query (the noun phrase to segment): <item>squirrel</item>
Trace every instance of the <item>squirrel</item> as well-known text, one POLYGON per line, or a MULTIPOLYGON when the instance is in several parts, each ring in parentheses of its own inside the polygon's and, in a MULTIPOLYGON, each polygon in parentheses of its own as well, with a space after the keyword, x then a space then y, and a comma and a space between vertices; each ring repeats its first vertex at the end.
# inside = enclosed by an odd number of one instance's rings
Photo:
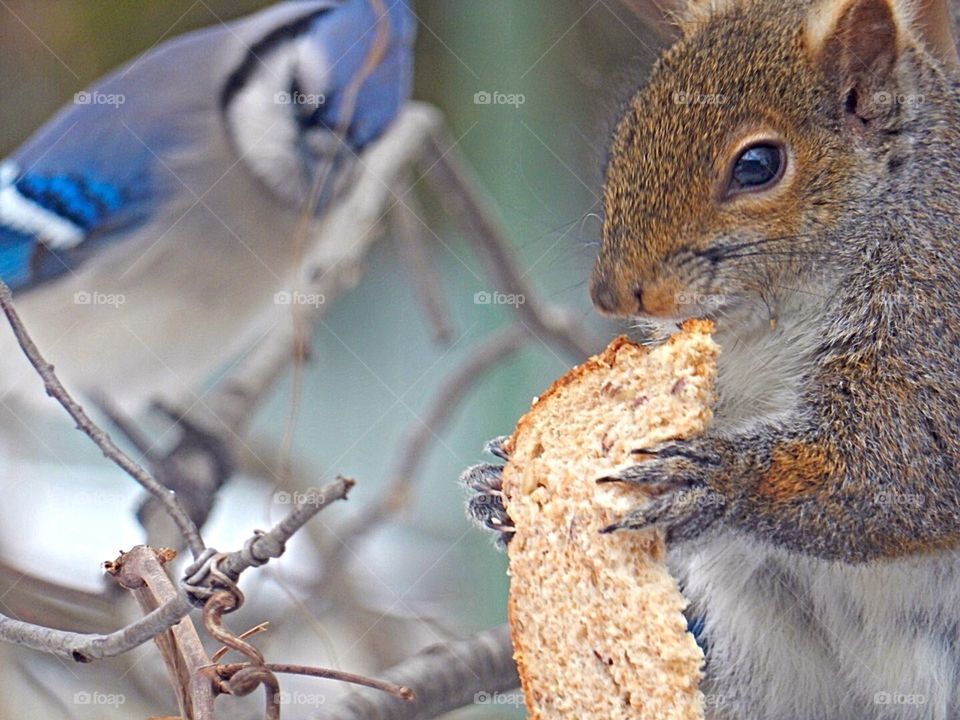
MULTIPOLYGON (((666 532, 670 563, 698 620, 706 653, 703 687, 709 720, 943 720, 960 718, 960 364, 960 66, 945 0, 705 0, 691 3, 680 19, 680 38, 657 62, 646 85, 629 101, 614 133, 606 168, 603 233, 590 293, 600 313, 670 326, 691 316, 712 318, 720 346, 715 417, 704 437, 658 445, 613 480, 645 487, 655 498, 606 530, 613 533, 657 526, 666 532)), ((470 515, 508 541, 511 528, 499 494, 499 467, 483 464, 464 474, 470 515)), ((502 444, 494 440, 489 449, 505 460, 502 444)))

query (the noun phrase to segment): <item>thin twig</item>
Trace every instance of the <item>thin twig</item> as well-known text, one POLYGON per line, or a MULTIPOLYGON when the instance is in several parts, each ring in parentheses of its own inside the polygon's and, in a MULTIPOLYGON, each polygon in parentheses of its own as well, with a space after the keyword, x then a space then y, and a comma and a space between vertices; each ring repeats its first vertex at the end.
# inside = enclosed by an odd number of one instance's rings
MULTIPOLYGON (((467 638, 434 646, 414 655, 380 674, 389 681, 412 688, 418 697, 413 702, 404 702, 389 696, 359 691, 353 692, 340 701, 322 709, 315 717, 319 720, 420 720, 437 717, 462 707, 494 698, 495 694, 508 692, 520 686, 513 658, 509 627, 502 626, 467 638)), ((519 691, 515 698, 520 702, 519 691)))
POLYGON ((359 536, 372 529, 403 507, 413 485, 419 476, 432 441, 442 432, 457 409, 475 386, 491 369, 521 349, 530 336, 521 326, 512 325, 493 334, 474 350, 467 361, 445 380, 435 395, 428 411, 423 419, 417 420, 403 443, 394 470, 387 476, 391 479, 377 501, 365 509, 343 530, 337 532, 337 541, 324 567, 338 568, 341 555, 359 536))
POLYGON ((431 142, 424 148, 423 161, 429 170, 427 175, 437 192, 454 206, 454 216, 466 230, 497 289, 521 299, 516 305, 516 311, 523 325, 534 335, 543 341, 557 345, 578 362, 595 352, 594 345, 571 315, 565 311, 541 301, 531 289, 523 274, 519 272, 510 250, 511 244, 492 203, 460 151, 442 130, 438 129, 431 138, 431 142))
POLYGON ((197 528, 174 494, 154 479, 147 470, 118 447, 109 435, 96 424, 73 398, 56 376, 53 365, 47 362, 31 338, 14 306, 11 292, 8 286, 0 279, 0 308, 4 312, 22 350, 43 381, 47 395, 55 399, 66 411, 76 423, 78 428, 88 436, 101 450, 105 456, 116 464, 159 501, 176 524, 194 557, 198 557, 206 547, 197 528))
POLYGON ((349 478, 339 477, 316 492, 309 503, 298 504, 292 512, 272 529, 265 533, 259 533, 245 543, 244 548, 228 555, 219 563, 219 569, 231 578, 236 578, 249 567, 257 567, 267 563, 269 559, 279 557, 285 551, 285 543, 307 522, 332 503, 345 498, 356 482, 349 478))
POLYGON ((432 257, 433 244, 425 237, 423 223, 419 218, 423 216, 423 208, 412 193, 408 193, 402 202, 398 203, 393 212, 394 221, 393 226, 400 255, 407 268, 420 304, 433 332, 434 341, 444 345, 449 344, 453 337, 453 330, 448 310, 443 299, 443 293, 432 257))
MULTIPOLYGON (((415 699, 416 695, 410 688, 390 682, 342 671, 325 668, 279 663, 266 663, 262 666, 273 672, 283 674, 293 674, 324 679, 329 679, 370 688, 386 693, 401 700, 410 701, 415 699)), ((250 665, 249 663, 232 663, 230 664, 220 664, 216 666, 218 674, 228 676, 250 665)))

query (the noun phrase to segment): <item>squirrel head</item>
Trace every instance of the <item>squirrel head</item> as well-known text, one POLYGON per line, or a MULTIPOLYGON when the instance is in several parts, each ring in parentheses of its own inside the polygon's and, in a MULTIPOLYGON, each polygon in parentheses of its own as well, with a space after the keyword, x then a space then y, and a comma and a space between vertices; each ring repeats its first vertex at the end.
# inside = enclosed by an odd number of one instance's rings
POLYGON ((902 163, 910 143, 896 139, 924 113, 924 93, 945 93, 958 62, 945 0, 693 0, 682 20, 682 37, 656 64, 646 87, 632 98, 615 132, 609 154, 604 193, 604 230, 591 290, 595 305, 604 314, 678 319, 704 315, 719 318, 743 300, 758 300, 768 307, 780 289, 796 287, 831 263, 831 245, 849 224, 852 213, 869 213, 880 181, 902 163))

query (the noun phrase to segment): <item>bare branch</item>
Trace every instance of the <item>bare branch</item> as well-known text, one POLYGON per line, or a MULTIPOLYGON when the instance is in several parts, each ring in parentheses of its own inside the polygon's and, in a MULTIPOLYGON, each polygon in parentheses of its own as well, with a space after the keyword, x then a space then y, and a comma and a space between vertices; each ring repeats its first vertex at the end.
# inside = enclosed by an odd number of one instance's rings
POLYGON ((219 566, 220 570, 232 578, 236 578, 249 567, 257 567, 267 563, 269 559, 279 557, 285 551, 285 543, 307 522, 331 503, 345 498, 356 482, 352 479, 341 477, 322 488, 309 498, 309 502, 298 504, 290 514, 268 532, 256 534, 246 542, 243 549, 232 553, 223 559, 219 566))
MULTIPOLYGON (((339 295, 353 287, 362 275, 362 265, 374 243, 383 236, 382 227, 387 216, 404 201, 397 200, 409 182, 409 173, 430 137, 443 122, 441 112, 423 103, 409 103, 382 138, 366 149, 344 194, 325 209, 321 226, 303 249, 300 277, 286 290, 314 300, 296 306, 297 317, 295 323, 286 306, 277 306, 273 325, 217 386, 198 403, 194 397, 168 398, 163 404, 167 414, 198 431, 197 435, 220 440, 221 455, 234 455, 258 406, 297 357, 297 349, 309 347, 314 329, 339 295), (187 413, 175 409, 191 408, 187 413)), ((192 453, 170 471, 172 475, 183 475, 177 486, 196 490, 190 494, 192 517, 205 517, 213 506, 217 490, 225 483, 231 462, 196 462, 199 453, 192 453)), ((153 543, 162 530, 162 526, 147 535, 153 543)), ((132 440, 140 435, 129 427, 132 440)))
POLYGON ((324 566, 335 569, 343 551, 357 538, 402 508, 413 484, 419 476, 432 441, 441 433, 456 410, 478 381, 493 367, 511 356, 524 346, 529 336, 520 326, 514 325, 501 330, 487 338, 481 346, 474 350, 469 359, 444 382, 436 394, 425 417, 417 421, 402 444, 395 469, 389 474, 389 484, 379 496, 379 500, 364 510, 344 530, 337 533, 337 542, 324 566))
POLYGON ((0 279, 0 306, 9 321, 20 347, 43 381, 47 395, 55 399, 67 412, 76 423, 78 428, 88 436, 101 450, 105 456, 119 466, 159 502, 176 524, 195 558, 206 548, 197 528, 174 494, 154 479, 149 472, 118 447, 107 433, 94 423, 79 404, 72 397, 56 376, 53 365, 47 362, 31 338, 14 306, 11 292, 8 286, 0 279))
MULTIPOLYGON (((186 617, 154 638, 166 665, 172 686, 176 692, 181 718, 193 720, 213 720, 215 689, 210 676, 204 672, 211 662, 190 619, 186 617)), ((143 611, 148 612, 167 602, 175 601, 179 594, 163 567, 163 563, 176 554, 170 551, 169 558, 146 546, 138 546, 120 558, 113 566, 112 572, 122 586, 131 591, 143 611)))
POLYGON ((193 606, 185 594, 181 593, 174 599, 162 605, 139 620, 110 634, 86 634, 43 627, 13 619, 0 614, 0 641, 11 643, 81 662, 86 662, 122 654, 149 641, 175 624, 192 610, 193 606))
MULTIPOLYGON (((44 627, 12 619, 0 614, 0 641, 7 642, 78 661, 85 662, 123 654, 163 633, 189 614, 194 607, 186 593, 179 589, 177 594, 136 622, 109 634, 86 634, 44 627)), ((261 565, 283 553, 285 542, 310 519, 332 502, 344 498, 355 482, 343 477, 320 490, 315 502, 298 505, 290 514, 268 533, 257 533, 248 540, 243 549, 227 556, 222 562, 221 569, 235 579, 247 568, 261 565)), ((209 579, 206 575, 198 573, 199 577, 192 578, 193 583, 201 584, 209 579)))
MULTIPOLYGON (((305 252, 299 291, 316 297, 318 302, 303 307, 307 312, 303 323, 309 330, 324 316, 335 298, 355 285, 362 272, 362 263, 373 244, 382 236, 381 225, 389 209, 396 204, 396 191, 404 186, 411 165, 416 162, 429 138, 443 124, 442 115, 434 107, 420 103, 410 103, 385 136, 366 151, 357 176, 345 196, 327 210, 321 231, 305 252)), ((214 390, 200 406, 209 417, 205 426, 221 429, 229 434, 242 435, 257 405, 292 361, 291 348, 296 346, 295 328, 287 317, 278 317, 278 322, 214 390)))
POLYGON ((465 639, 444 643, 428 648, 380 674, 386 679, 413 689, 418 697, 412 702, 404 702, 389 696, 361 691, 352 692, 341 701, 323 709, 316 717, 320 720, 423 720, 436 717, 473 703, 487 694, 508 692, 520 686, 513 658, 509 627, 502 626, 465 639))
POLYGON ((93 592, 78 590, 65 585, 70 578, 65 578, 61 584, 33 576, 21 569, 0 560, 0 596, 4 607, 13 618, 28 616, 32 622, 42 625, 83 627, 90 633, 108 633, 114 629, 116 616, 115 597, 106 592, 93 592))
MULTIPOLYGON (((386 693, 401 700, 408 701, 415 699, 415 693, 409 688, 394 683, 347 672, 324 668, 282 663, 264 663, 263 667, 275 673, 300 675, 324 679, 330 679, 351 684, 363 686, 386 693)), ((250 667, 249 663, 218 664, 217 669, 218 674, 228 677, 243 668, 250 667)))
POLYGON ((420 303, 432 328, 435 341, 447 345, 453 336, 450 318, 443 299, 443 292, 434 266, 432 254, 433 246, 424 235, 423 222, 419 219, 423 214, 423 209, 414 196, 408 193, 394 211, 394 230, 397 236, 397 245, 409 273, 420 303))
POLYGON ((578 362, 592 354, 595 348, 578 323, 565 311, 540 301, 519 271, 509 249, 510 243, 501 221, 474 173, 452 141, 439 128, 433 135, 423 154, 423 161, 429 169, 427 177, 431 180, 437 192, 454 207, 454 216, 463 226, 474 241, 474 245, 492 279, 504 293, 522 297, 525 301, 515 306, 521 322, 533 335, 544 341, 548 341, 560 347, 578 362))

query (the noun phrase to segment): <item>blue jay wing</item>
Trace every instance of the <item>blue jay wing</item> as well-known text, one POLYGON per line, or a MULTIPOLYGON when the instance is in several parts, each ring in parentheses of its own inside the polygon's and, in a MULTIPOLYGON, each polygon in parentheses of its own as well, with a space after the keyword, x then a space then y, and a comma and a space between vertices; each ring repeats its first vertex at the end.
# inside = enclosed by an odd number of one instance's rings
MULTIPOLYGON (((95 240, 122 226, 126 208, 133 197, 116 185, 83 174, 71 173, 53 175, 35 172, 22 173, 12 161, 0 164, 0 277, 14 290, 38 284, 70 270, 94 247, 95 240)), ((128 224, 132 218, 127 214, 125 219, 128 224)))

